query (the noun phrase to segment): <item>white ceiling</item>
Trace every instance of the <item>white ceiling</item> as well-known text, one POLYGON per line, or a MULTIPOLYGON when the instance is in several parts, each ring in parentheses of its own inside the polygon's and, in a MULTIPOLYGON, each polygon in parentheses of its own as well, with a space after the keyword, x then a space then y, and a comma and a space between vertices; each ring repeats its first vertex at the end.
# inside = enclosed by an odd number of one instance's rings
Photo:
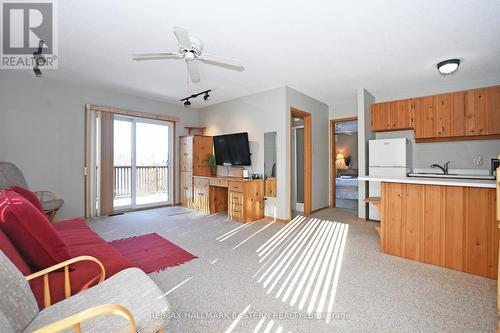
MULTIPOLYGON (((496 0, 396 0, 320 1, 314 0, 292 1, 236 1, 232 0, 204 1, 119 0, 112 1, 84 0, 60 0, 59 5, 59 70, 45 71, 44 76, 63 80, 78 81, 134 94, 177 102, 188 94, 186 81, 187 75, 184 63, 178 60, 143 62, 132 62, 130 54, 140 52, 177 50, 177 44, 171 29, 175 25, 181 26, 203 41, 205 52, 241 59, 245 65, 245 71, 239 72, 200 63, 201 83, 191 85, 191 93, 213 88, 212 104, 280 86, 287 85, 326 103, 331 104, 354 99, 357 87, 364 87, 376 96, 386 96, 403 91, 411 91, 422 87, 456 85, 487 79, 500 82, 500 1, 496 0), (437 62, 452 57, 460 57, 464 64, 456 75, 446 78, 440 77, 434 67, 437 62)), ((207 105, 201 98, 192 106, 201 107, 207 105)))

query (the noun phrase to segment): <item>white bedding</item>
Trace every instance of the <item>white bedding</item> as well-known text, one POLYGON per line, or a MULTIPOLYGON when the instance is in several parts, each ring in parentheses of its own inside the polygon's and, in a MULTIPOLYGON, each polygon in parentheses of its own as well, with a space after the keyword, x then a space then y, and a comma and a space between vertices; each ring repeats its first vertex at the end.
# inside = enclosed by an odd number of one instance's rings
POLYGON ((336 183, 336 199, 345 199, 358 200, 358 181, 357 177, 349 176, 340 176, 335 179, 336 183))

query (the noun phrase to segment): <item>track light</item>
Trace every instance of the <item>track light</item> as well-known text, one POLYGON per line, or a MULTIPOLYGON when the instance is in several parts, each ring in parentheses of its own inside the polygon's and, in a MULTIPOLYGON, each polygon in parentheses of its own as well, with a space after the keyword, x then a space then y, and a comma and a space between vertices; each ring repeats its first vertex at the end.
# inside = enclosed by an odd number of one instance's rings
POLYGON ((206 101, 210 99, 210 95, 208 94, 212 91, 211 90, 207 90, 199 93, 193 94, 180 100, 182 102, 184 102, 184 105, 186 108, 190 106, 191 104, 190 99, 196 98, 201 95, 204 95, 203 98, 206 101))

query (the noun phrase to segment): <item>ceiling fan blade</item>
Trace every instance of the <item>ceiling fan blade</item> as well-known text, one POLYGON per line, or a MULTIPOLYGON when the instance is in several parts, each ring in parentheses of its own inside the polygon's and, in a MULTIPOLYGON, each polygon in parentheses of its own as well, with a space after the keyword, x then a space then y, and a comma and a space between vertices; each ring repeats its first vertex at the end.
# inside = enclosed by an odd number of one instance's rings
POLYGON ((132 54, 133 57, 149 57, 166 56, 178 57, 180 56, 178 53, 168 52, 151 52, 147 53, 140 53, 132 54))
POLYGON ((133 57, 132 60, 137 61, 142 61, 157 60, 174 59, 179 59, 179 57, 175 56, 159 56, 153 57, 155 56, 151 56, 149 57, 133 57))
POLYGON ((186 61, 188 69, 192 82, 195 83, 200 82, 200 75, 197 63, 194 61, 186 61))
POLYGON ((192 49, 191 44, 188 33, 186 29, 179 27, 175 26, 173 27, 174 33, 176 37, 180 46, 184 49, 188 50, 188 51, 192 49))
POLYGON ((243 64, 239 61, 235 59, 226 57, 203 53, 201 56, 201 61, 211 64, 228 68, 242 71, 244 68, 243 64))

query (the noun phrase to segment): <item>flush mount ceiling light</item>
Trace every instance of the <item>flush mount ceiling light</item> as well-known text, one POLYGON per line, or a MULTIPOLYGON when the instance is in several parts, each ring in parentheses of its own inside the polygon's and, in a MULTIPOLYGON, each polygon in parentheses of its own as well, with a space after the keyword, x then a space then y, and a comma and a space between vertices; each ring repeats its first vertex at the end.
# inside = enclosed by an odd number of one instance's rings
POLYGON ((450 59, 441 62, 437 64, 437 68, 441 75, 449 75, 455 73, 458 69, 460 64, 460 60, 458 59, 450 59))
POLYGON ((191 104, 190 99, 196 98, 201 95, 205 95, 203 97, 205 101, 209 100, 210 96, 209 94, 211 91, 212 90, 208 90, 195 94, 193 94, 187 97, 180 100, 180 101, 184 102, 184 106, 188 108, 191 104))

